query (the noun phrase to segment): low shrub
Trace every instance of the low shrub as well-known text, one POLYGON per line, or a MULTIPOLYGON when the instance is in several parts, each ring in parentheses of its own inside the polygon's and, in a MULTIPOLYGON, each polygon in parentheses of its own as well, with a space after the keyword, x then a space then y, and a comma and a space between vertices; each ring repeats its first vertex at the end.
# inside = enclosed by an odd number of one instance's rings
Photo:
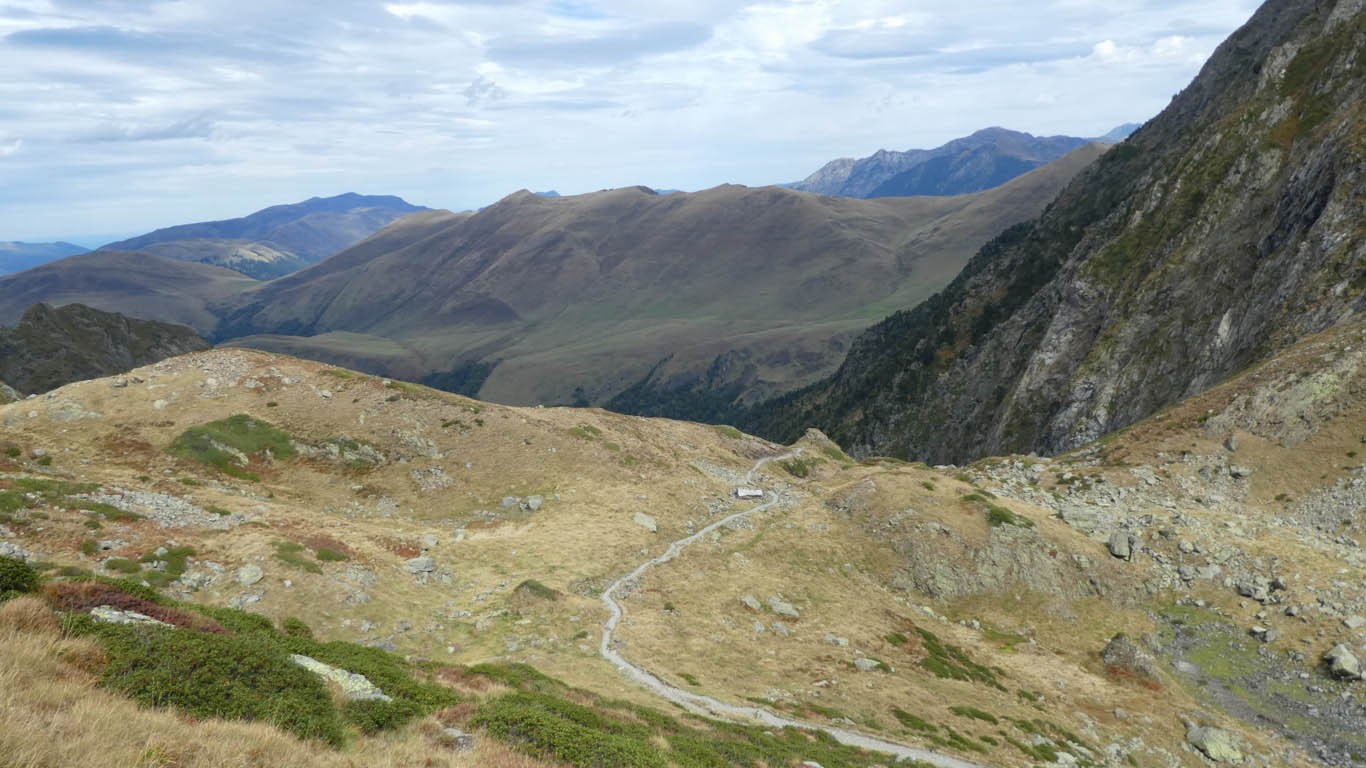
POLYGON ((23 561, 9 556, 0 556, 0 594, 9 592, 24 593, 31 592, 37 588, 41 580, 38 572, 23 561))

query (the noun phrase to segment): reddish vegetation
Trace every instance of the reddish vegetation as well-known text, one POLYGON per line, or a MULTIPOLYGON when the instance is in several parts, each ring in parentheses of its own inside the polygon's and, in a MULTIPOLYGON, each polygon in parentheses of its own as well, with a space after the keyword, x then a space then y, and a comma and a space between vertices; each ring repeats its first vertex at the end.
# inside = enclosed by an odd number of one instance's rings
POLYGON ((1112 665, 1106 667, 1106 673, 1109 678, 1116 681, 1136 684, 1150 691, 1161 691, 1163 687, 1160 683, 1126 668, 1112 665))
POLYGON ((129 594, 109 584, 91 581, 64 581, 49 583, 42 588, 43 597, 60 610, 85 612, 99 606, 110 606, 120 610, 134 611, 177 627, 218 634, 228 634, 228 630, 217 622, 205 616, 160 605, 129 594))
POLYGON ((397 556, 403 558, 413 558, 419 556, 422 552, 421 547, 417 544, 405 540, 392 538, 385 538, 379 542, 385 549, 397 556))
POLYGON ((436 680, 443 684, 463 691, 479 693, 487 690, 494 685, 494 681, 484 675, 472 672, 466 668, 460 667, 443 667, 436 672, 436 680))
POLYGON ((349 558, 355 557, 354 551, 346 544, 338 540, 326 536, 316 535, 299 538, 298 543, 311 550, 328 549, 344 554, 349 558))

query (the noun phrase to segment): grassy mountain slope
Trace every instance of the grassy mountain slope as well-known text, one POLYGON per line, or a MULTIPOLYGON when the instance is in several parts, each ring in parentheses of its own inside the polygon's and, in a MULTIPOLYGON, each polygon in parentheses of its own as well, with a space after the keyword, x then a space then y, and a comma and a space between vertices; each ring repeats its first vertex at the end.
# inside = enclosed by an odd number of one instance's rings
POLYGON ((1169 108, 1075 180, 1040 218, 1011 229, 983 249, 945 291, 916 308, 892 316, 860 337, 835 377, 758 413, 751 425, 768 435, 793 436, 810 424, 822 427, 858 452, 890 453, 940 462, 997 453, 1066 450, 1142 418, 1362 309, 1366 255, 1363 107, 1366 67, 1366 21, 1353 2, 1270 2, 1226 42, 1169 108))
POLYGON ((668 375, 693 376, 729 351, 762 361, 737 382, 742 390, 760 393, 783 390, 829 371, 844 349, 841 341, 890 309, 927 296, 950 279, 970 252, 990 234, 1039 210, 1048 198, 1102 149, 1090 146, 1055 164, 980 196, 862 201, 802 194, 778 188, 723 187, 701 193, 660 196, 638 187, 553 200, 522 192, 474 215, 427 213, 397 223, 372 239, 322 264, 244 294, 216 332, 219 339, 251 337, 246 343, 399 374, 451 372, 472 361, 496 366, 480 391, 487 398, 513 403, 571 402, 577 388, 588 401, 603 402, 665 361, 668 375), (366 365, 366 347, 378 350, 366 365))
POLYGON ((40 304, 26 311, 15 328, 0 328, 0 379, 24 393, 33 394, 41 393, 75 381, 108 376, 175 356, 207 349, 210 345, 188 327, 129 318, 118 314, 102 312, 79 304, 66 305, 56 309, 40 304))
MULTIPOLYGON (((817 433, 803 437, 798 458, 766 466, 752 482, 781 494, 782 504, 716 532, 650 573, 624 598, 623 653, 677 686, 1007 767, 1050 763, 1063 751, 1094 765, 1205 765, 1187 743, 1187 721, 1227 730, 1244 754, 1271 765, 1348 765, 1362 749, 1360 713, 1339 704, 1354 684, 1331 680, 1318 659, 1337 642, 1356 642, 1342 619, 1366 610, 1359 520, 1340 524, 1357 502, 1366 330, 1358 323, 1309 339, 1264 366, 1105 441, 1053 460, 1007 458, 939 470, 889 459, 851 460, 817 433), (1152 667, 1108 665, 1100 650, 1119 631, 1139 639, 1152 667), (1237 593, 1241 584, 1273 583, 1275 611, 1237 593), (1254 622, 1277 630, 1281 637, 1263 646, 1245 635, 1254 622), (1132 536, 1130 560, 1108 553, 1116 534, 1132 536)), ((611 714, 613 699, 656 708, 660 704, 597 655, 604 585, 703 525, 743 507, 731 492, 757 458, 783 449, 728 429, 578 409, 512 409, 262 352, 220 349, 140 368, 129 387, 100 380, 69 385, 45 399, 0 408, 0 523, 7 552, 17 546, 53 578, 86 570, 133 575, 195 605, 244 607, 278 624, 297 616, 323 641, 354 641, 394 649, 428 670, 523 662, 590 693, 567 692, 510 670, 494 685, 452 676, 462 697, 483 686, 457 721, 489 741, 513 718, 544 710, 540 690, 611 714), (518 694, 494 719, 476 717, 487 695, 518 694), (79 410, 76 423, 52 417, 79 410)), ((55 694, 23 712, 23 723, 72 711, 79 697, 55 694)), ((123 735, 100 731, 123 749, 147 746, 142 724, 123 735)), ((421 723, 391 736, 396 749, 419 749, 421 723)), ((40 659, 26 676, 35 691, 59 690, 40 683, 54 662, 40 659)), ((686 743, 666 730, 649 734, 655 751, 686 743)), ((216 744, 218 724, 185 735, 216 744)), ((8 717, 0 725, 0 744, 19 735, 8 717)))
POLYGON ((313 198, 296 204, 273 206, 241 218, 181 225, 158 230, 148 234, 103 246, 102 250, 128 251, 143 250, 172 258, 227 267, 258 279, 270 279, 291 273, 347 248, 401 217, 424 209, 392 196, 366 196, 350 193, 328 198, 313 198))
POLYGON ((992 188, 1033 169, 1053 161, 1086 144, 1088 140, 1072 137, 1035 137, 1029 134, 1000 128, 987 128, 934 149, 901 152, 882 150, 867 158, 832 161, 792 188, 807 192, 863 198, 894 196, 967 194, 992 188))
POLYGON ((98 251, 48 263, 21 273, 0 278, 0 324, 15 324, 29 307, 41 303, 57 306, 76 303, 137 318, 187 325, 207 336, 219 321, 208 307, 244 290, 256 282, 237 272, 214 266, 191 263, 144 253, 98 251))
POLYGON ((50 261, 87 252, 86 248, 66 242, 50 243, 0 242, 0 276, 28 269, 50 261))

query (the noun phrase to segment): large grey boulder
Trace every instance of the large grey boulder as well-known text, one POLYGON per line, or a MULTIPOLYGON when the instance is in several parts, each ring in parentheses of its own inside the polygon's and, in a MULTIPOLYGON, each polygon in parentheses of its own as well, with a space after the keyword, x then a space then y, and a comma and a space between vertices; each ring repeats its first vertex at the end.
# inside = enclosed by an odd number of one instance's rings
POLYGON ((436 570, 436 566, 435 561, 429 557, 417 557, 405 561, 405 568, 408 572, 416 575, 430 573, 436 570))
POLYGON ((1234 736, 1230 732, 1212 727, 1196 726, 1189 729, 1187 733, 1187 739, 1189 743, 1216 763, 1241 764, 1244 759, 1243 755, 1237 745, 1234 736))
POLYGON ((1128 561, 1132 560, 1135 545, 1137 541, 1135 536, 1125 531, 1116 531, 1111 536, 1108 543, 1108 548, 1112 556, 1128 561))
POLYGON ((1160 675, 1155 658, 1125 634, 1121 633, 1114 636, 1106 645, 1101 654, 1102 661, 1108 668, 1120 670, 1144 680, 1155 682, 1160 681, 1160 675))
POLYGON ((1359 680, 1363 679, 1360 660, 1346 645, 1338 644, 1323 657, 1329 666, 1329 670, 1336 678, 1348 680, 1359 680))

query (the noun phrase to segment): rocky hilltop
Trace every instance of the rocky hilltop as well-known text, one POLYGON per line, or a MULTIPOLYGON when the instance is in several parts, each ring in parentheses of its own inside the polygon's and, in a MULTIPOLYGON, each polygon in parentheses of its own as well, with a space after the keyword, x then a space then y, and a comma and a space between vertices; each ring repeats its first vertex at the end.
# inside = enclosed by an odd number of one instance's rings
POLYGON ((14 328, 0 328, 0 379, 22 393, 37 394, 77 381, 108 376, 179 355, 209 349, 209 344, 188 327, 135 319, 73 303, 56 309, 42 303, 29 308, 14 328))
POLYGON ((982 250, 946 290, 914 309, 895 314, 860 337, 836 376, 755 414, 750 423, 764 434, 788 438, 815 424, 855 451, 945 461, 1012 452, 1061 452, 1111 432, 1206 388, 1303 337, 1358 313, 1364 307, 1366 135, 1362 89, 1366 88, 1366 17, 1355 0, 1268 2, 1217 51, 1196 79, 1162 113, 1075 180, 1040 218, 1008 230, 982 250))

